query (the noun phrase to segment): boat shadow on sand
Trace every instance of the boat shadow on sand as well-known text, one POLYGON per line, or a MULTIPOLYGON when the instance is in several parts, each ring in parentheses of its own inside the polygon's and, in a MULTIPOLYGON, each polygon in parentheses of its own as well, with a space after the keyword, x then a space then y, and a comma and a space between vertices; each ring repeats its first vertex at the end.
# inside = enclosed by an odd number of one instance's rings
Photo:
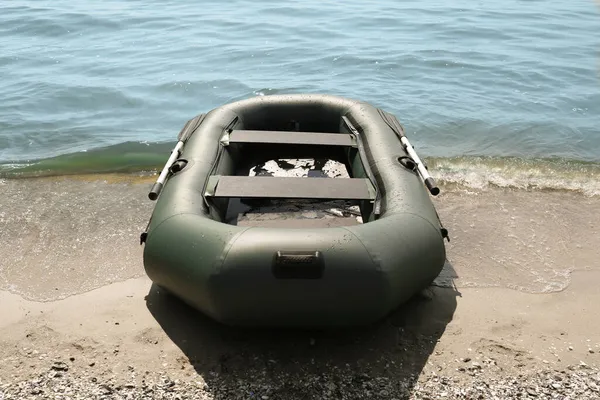
POLYGON ((433 285, 407 302, 381 321, 366 327, 323 331, 232 328, 216 322, 153 285, 146 299, 148 309, 171 340, 180 348, 196 371, 205 381, 206 391, 217 397, 238 398, 318 398, 353 393, 364 395, 367 390, 375 398, 388 398, 387 393, 410 393, 448 324, 452 320, 460 294, 452 284, 456 274, 451 264, 447 261, 437 281, 443 280, 443 286, 433 285))

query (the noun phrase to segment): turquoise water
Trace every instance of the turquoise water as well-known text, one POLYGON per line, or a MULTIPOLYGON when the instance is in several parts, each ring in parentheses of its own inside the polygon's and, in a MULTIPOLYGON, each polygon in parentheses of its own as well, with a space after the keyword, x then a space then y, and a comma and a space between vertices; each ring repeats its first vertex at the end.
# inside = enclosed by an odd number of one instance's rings
POLYGON ((549 175, 545 186, 572 188, 591 179, 600 194, 600 62, 600 3, 589 0, 565 1, 513 0, 490 2, 472 0, 345 2, 207 1, 198 4, 170 1, 10 1, 0 4, 0 170, 3 175, 143 170, 155 168, 165 160, 180 128, 192 116, 237 99, 279 93, 329 93, 365 100, 396 114, 421 155, 440 168, 435 171, 443 179, 467 182, 474 176, 482 180, 521 179, 518 186, 531 185, 531 174, 549 175))

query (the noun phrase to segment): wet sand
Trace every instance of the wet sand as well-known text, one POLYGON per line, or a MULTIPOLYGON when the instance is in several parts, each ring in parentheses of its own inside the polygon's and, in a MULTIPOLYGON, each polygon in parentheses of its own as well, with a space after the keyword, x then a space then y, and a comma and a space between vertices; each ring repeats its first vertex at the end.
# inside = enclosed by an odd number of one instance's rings
POLYGON ((182 395, 186 398, 422 398, 447 391, 447 398, 471 398, 459 392, 521 390, 525 397, 547 398, 545 392, 570 394, 572 398, 597 398, 598 369, 600 362, 599 305, 600 253, 596 243, 600 227, 599 199, 568 192, 550 192, 489 188, 482 191, 448 186, 435 201, 441 217, 451 234, 446 269, 431 288, 373 326, 334 332, 241 330, 221 326, 156 289, 144 275, 139 238, 154 205, 145 197, 152 179, 117 176, 5 180, 0 185, 4 197, 0 201, 0 305, 0 392, 6 398, 39 398, 67 388, 82 395, 113 398, 130 393, 138 399, 148 389, 153 397, 182 395), (561 388, 543 385, 549 378, 561 388))

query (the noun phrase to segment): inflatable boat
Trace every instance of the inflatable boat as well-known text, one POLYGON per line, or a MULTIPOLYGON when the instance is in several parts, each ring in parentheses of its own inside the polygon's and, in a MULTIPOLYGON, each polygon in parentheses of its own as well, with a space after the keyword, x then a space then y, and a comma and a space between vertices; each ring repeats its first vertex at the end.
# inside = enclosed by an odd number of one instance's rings
POLYGON ((439 190, 407 139, 399 122, 393 115, 364 102, 328 95, 275 95, 256 97, 227 104, 189 120, 180 133, 177 144, 148 197, 157 201, 148 225, 141 237, 145 270, 153 282, 215 320, 234 326, 336 327, 368 324, 380 319, 431 283, 441 271, 445 261, 444 239, 447 235, 428 193, 437 195, 439 190), (227 216, 234 202, 307 200, 314 202, 343 201, 356 205, 362 223, 342 224, 327 227, 287 226, 250 226, 228 222, 227 216), (332 159, 346 167, 348 178, 331 178, 322 174, 308 177, 250 175, 253 167, 268 160, 303 159, 332 159))

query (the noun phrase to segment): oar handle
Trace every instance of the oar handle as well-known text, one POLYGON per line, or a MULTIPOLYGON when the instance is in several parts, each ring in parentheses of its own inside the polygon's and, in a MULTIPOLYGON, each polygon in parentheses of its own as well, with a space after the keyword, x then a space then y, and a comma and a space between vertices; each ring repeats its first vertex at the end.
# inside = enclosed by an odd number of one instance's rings
POLYGON ((159 195, 162 190, 163 184, 159 182, 155 182, 157 183, 154 183, 148 195, 149 199, 153 201, 157 199, 159 195))
POLYGON ((424 182, 426 186, 432 195, 436 196, 440 193, 440 189, 437 187, 435 182, 433 178, 431 177, 427 177, 424 182))

